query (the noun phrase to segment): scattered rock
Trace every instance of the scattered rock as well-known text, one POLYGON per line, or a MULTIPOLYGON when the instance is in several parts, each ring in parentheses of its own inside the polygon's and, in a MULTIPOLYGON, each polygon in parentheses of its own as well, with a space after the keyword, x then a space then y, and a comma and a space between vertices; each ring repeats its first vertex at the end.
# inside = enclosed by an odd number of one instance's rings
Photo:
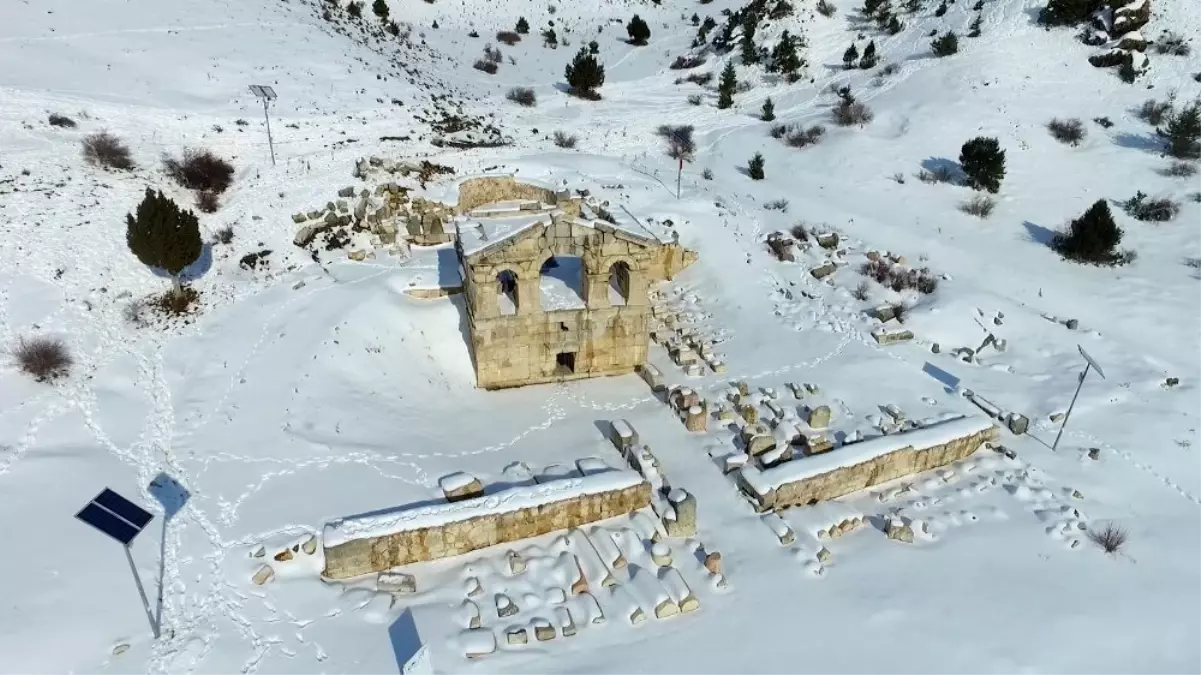
POLYGON ((810 274, 816 279, 821 279, 828 276, 837 270, 836 264, 832 262, 827 262, 820 266, 811 269, 810 274))
POLYGON ((939 354, 940 352, 940 345, 937 343, 933 343, 931 347, 931 352, 934 354, 939 354))
POLYGON ((516 604, 506 595, 502 593, 498 593, 495 597, 495 600, 498 616, 503 618, 517 614, 519 610, 516 604))
POLYGON ((286 549, 273 556, 274 560, 280 562, 284 562, 289 561, 293 559, 293 553, 290 549, 286 549))
POLYGON ((1168 377, 1165 381, 1165 386, 1170 388, 1179 385, 1179 379, 1175 377, 1168 377))
POLYGON ((654 613, 657 619, 662 619, 679 614, 680 608, 675 602, 675 601, 669 598, 662 601, 654 607, 654 613))
POLYGON ((535 637, 537 641, 548 641, 554 639, 556 636, 556 632, 550 624, 536 624, 534 628, 535 637))
POLYGON ((526 563, 522 556, 518 552, 510 550, 507 555, 510 571, 514 575, 522 574, 526 569, 526 563))
POLYGON ((310 535, 301 545, 301 549, 305 554, 310 555, 315 553, 317 545, 317 540, 315 535, 310 535))
POLYGON ((1088 450, 1088 457, 1093 460, 1098 460, 1099 458, 1100 449, 1095 447, 1088 450))
POLYGON ((1061 413, 1054 413, 1049 416, 1050 421, 1054 423, 1059 423, 1065 418, 1065 414, 1060 412, 1061 413))
POLYGON ((252 582, 257 585, 262 585, 270 581, 274 578, 274 572, 271 566, 263 564, 257 570, 252 577, 252 582))
POLYGON ((353 197, 355 193, 355 189, 352 185, 339 190, 336 196, 346 198, 353 197))
POLYGON ((300 223, 304 223, 307 219, 306 215, 303 213, 297 213, 292 215, 293 222, 298 224, 300 223))
POLYGON ((1010 413, 1007 422, 1008 426, 1012 433, 1019 435, 1025 434, 1027 432, 1029 425, 1029 421, 1026 416, 1015 413, 1010 413))
POLYGON ((823 405, 810 410, 807 422, 810 427, 816 429, 823 429, 829 426, 831 411, 828 406, 823 405))
POLYGON ((521 628, 510 629, 506 631, 506 643, 510 645, 524 645, 528 643, 528 635, 526 629, 523 627, 521 628))
POLYGON ((265 549, 263 546, 259 546, 250 553, 251 557, 260 558, 265 556, 265 549))
POLYGON ((832 557, 832 553, 824 546, 820 548, 816 555, 817 560, 823 564, 828 564, 832 557))
POLYGON ((706 555, 704 561, 704 566, 710 573, 718 575, 722 574, 722 569, 721 554, 718 552, 711 552, 706 555))
POLYGON ((361 249, 355 250, 348 251, 348 258, 355 261, 362 261, 366 259, 366 251, 361 249))
POLYGON ((1064 322, 1064 326, 1070 330, 1077 330, 1079 323, 1077 319, 1068 319, 1064 322))
POLYGON ((414 576, 406 573, 386 572, 380 572, 377 576, 377 588, 379 591, 404 594, 416 593, 417 589, 416 581, 414 576))
POLYGON ((671 567, 672 561, 670 548, 661 543, 652 544, 651 555, 653 563, 661 567, 671 567))
POLYGON ((468 577, 465 583, 468 597, 474 597, 480 595, 483 591, 481 583, 477 577, 468 577))
POLYGON ((1078 490, 1074 489, 1071 494, 1072 497, 1076 499, 1083 499, 1083 494, 1078 490))
POLYGON ((118 656, 122 654, 130 648, 130 645, 127 643, 122 643, 117 645, 113 648, 112 653, 114 656, 118 656))
POLYGON ((908 525, 904 525, 898 521, 890 520, 886 527, 886 533, 889 539, 895 540, 905 543, 913 543, 914 535, 912 528, 908 525))

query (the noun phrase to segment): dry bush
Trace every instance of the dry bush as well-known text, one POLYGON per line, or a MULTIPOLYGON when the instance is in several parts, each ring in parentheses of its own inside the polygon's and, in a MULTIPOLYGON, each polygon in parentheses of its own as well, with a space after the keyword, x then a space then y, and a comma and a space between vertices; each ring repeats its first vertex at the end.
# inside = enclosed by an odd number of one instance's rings
POLYGON ((776 210, 782 213, 786 213, 788 209, 789 203, 787 199, 779 199, 771 201, 765 203, 763 208, 766 210, 776 210))
POLYGON ((169 291, 154 297, 150 301, 150 306, 160 312, 170 315, 185 315, 190 313, 193 306, 199 299, 199 293, 193 288, 185 285, 179 292, 169 291))
POLYGON ((1178 34, 1168 31, 1164 31, 1160 38, 1154 42, 1155 51, 1160 54, 1186 57, 1191 54, 1191 48, 1184 38, 1178 34))
POLYGON ((473 65, 474 69, 491 74, 495 74, 499 68, 496 63, 485 59, 478 59, 473 65))
POLYGON ((216 192, 208 190, 204 190, 197 193, 196 202, 196 206, 198 210, 204 213, 214 213, 218 210, 220 205, 219 200, 219 196, 216 192))
POLYGON ((133 170, 135 166, 132 160, 129 148, 117 137, 105 131, 100 131, 89 135, 82 142, 84 160, 90 164, 106 168, 121 170, 133 170))
POLYGON ((918 292, 927 295, 936 292, 938 285, 938 277, 932 276, 927 274, 923 274, 919 278, 915 287, 918 292))
POLYGON ((536 98, 535 93, 531 88, 525 87, 514 87, 507 92, 506 98, 511 101, 526 107, 532 107, 536 105, 536 98))
POLYGON ((707 168, 702 171, 702 178, 706 180, 713 180, 713 174, 711 169, 707 168))
POLYGON ((843 98, 832 110, 832 119, 839 126, 849 126, 866 124, 872 120, 874 116, 870 109, 860 101, 848 96, 843 98))
POLYGON ((1171 100, 1161 102, 1154 99, 1148 99, 1139 107, 1135 114, 1140 119, 1152 125, 1157 126, 1161 124, 1166 116, 1173 110, 1174 104, 1171 100))
POLYGON ((959 208, 962 212, 979 217, 983 219, 989 217, 995 208, 995 200, 983 194, 977 194, 967 201, 960 203, 959 208))
POLYGON ((683 79, 688 82, 703 86, 710 84, 714 78, 713 72, 704 72, 702 73, 692 73, 683 79))
POLYGON ((1189 162, 1175 161, 1166 167, 1160 170, 1161 175, 1169 177, 1190 177, 1197 174, 1197 167, 1189 162))
POLYGON ((697 67, 702 65, 706 62, 703 56, 697 55, 683 55, 676 58, 669 67, 675 70, 688 69, 697 67))
POLYGON ((1173 219, 1179 214, 1180 204, 1168 198, 1149 199, 1145 193, 1138 191, 1136 195, 1120 204, 1125 212, 1137 220, 1147 222, 1167 222, 1173 219))
POLYGON ((796 241, 801 242, 808 241, 810 236, 808 230, 804 224, 795 224, 789 231, 790 233, 796 241))
POLYGON ((52 126, 64 128, 74 128, 78 125, 71 118, 55 113, 51 113, 48 118, 48 122, 52 126))
POLYGON ((489 61, 496 64, 499 64, 503 62, 503 56, 500 50, 490 45, 485 45, 483 51, 485 60, 489 61))
POLYGON ((1063 120, 1054 117, 1047 125, 1048 130, 1055 139, 1061 142, 1076 146, 1084 139, 1086 132, 1083 123, 1080 119, 1074 118, 1063 120))
POLYGON ((555 145, 560 148, 573 149, 576 147, 578 141, 578 137, 562 131, 555 131, 553 135, 553 140, 555 145))
POLYGON ((921 170, 917 175, 920 180, 925 183, 952 183, 954 180, 954 174, 950 167, 940 166, 931 171, 921 170))
POLYGON ((1088 534, 1090 540, 1103 549, 1106 553, 1113 554, 1119 552, 1126 542, 1128 538, 1128 532, 1112 523, 1108 523, 1099 529, 1089 529, 1088 534))
POLYGON ((837 10, 833 5, 825 0, 819 0, 816 6, 816 11, 820 14, 828 18, 834 16, 837 10))
POLYGON ((788 134, 785 140, 786 144, 790 147, 797 148, 803 148, 818 143, 824 135, 825 131, 824 127, 819 125, 815 125, 806 129, 797 129, 788 134))
POLYGON ((1108 129, 1115 125, 1110 118, 1106 116, 1107 117, 1099 117, 1093 118, 1094 123, 1095 123, 1102 127, 1108 129))
POLYGON ((521 36, 517 33, 513 31, 500 31, 495 35, 496 40, 509 46, 513 46, 521 41, 521 36))
POLYGON ((859 301, 865 301, 869 298, 870 285, 865 281, 861 281, 852 292, 852 296, 859 301))
POLYGON ((233 241, 234 237, 234 231, 232 226, 226 226, 216 231, 214 235, 214 239, 216 243, 227 245, 233 241))
POLYGON ((74 362, 65 344, 60 340, 43 337, 29 339, 21 338, 13 352, 19 368, 24 372, 34 377, 38 382, 51 381, 67 375, 74 362))
POLYGON ((181 160, 165 156, 162 162, 167 173, 183 187, 218 194, 224 192, 231 184, 234 171, 234 167, 227 161, 206 150, 186 149, 181 160))
POLYGON ((703 97, 699 94, 692 94, 687 97, 688 103, 694 106, 700 106, 703 101, 703 97))

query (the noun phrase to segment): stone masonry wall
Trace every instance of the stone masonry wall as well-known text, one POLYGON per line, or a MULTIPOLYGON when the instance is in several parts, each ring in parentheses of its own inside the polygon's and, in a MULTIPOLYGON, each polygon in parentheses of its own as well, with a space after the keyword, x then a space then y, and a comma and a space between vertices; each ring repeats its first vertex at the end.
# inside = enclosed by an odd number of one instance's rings
POLYGON ((510 176, 486 176, 464 180, 459 186, 457 209, 458 213, 465 214, 480 206, 505 201, 528 199, 555 206, 570 217, 579 217, 581 200, 545 187, 519 182, 510 176))
POLYGON ((488 514, 439 526, 407 531, 371 538, 356 539, 325 549, 325 578, 343 579, 385 570, 413 563, 459 555, 494 545, 576 527, 603 519, 624 515, 649 505, 651 488, 644 482, 624 489, 592 494, 503 513, 488 514))
POLYGON ((754 494, 754 490, 744 488, 748 495, 759 502, 759 510, 782 509, 829 500, 885 482, 949 464, 973 453, 986 441, 997 438, 998 428, 993 426, 983 431, 956 439, 947 443, 919 450, 909 446, 855 465, 841 468, 813 477, 779 486, 772 494, 760 496, 754 494))

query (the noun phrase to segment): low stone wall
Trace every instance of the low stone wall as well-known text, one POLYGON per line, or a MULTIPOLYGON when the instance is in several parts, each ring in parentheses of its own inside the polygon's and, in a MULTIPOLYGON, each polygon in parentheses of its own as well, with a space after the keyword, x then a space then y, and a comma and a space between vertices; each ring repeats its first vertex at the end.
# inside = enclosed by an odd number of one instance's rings
POLYGON ((433 288, 407 288, 403 291, 405 295, 420 299, 439 299, 462 293, 463 289, 461 285, 433 288))
POLYGON ((985 441, 995 440, 999 429, 990 422, 979 418, 961 418, 919 429, 859 442, 816 456, 800 458, 766 470, 748 465, 739 471, 738 485, 753 501, 758 511, 777 510, 829 500, 882 483, 945 465, 973 454, 985 441))
POLYGON ((555 206, 572 218, 579 217, 580 199, 568 196, 549 188, 517 180, 511 176, 483 176, 463 180, 458 187, 458 199, 456 207, 459 214, 466 214, 477 207, 498 202, 528 199, 555 206))
POLYGON ((577 478, 560 479, 533 486, 525 486, 486 496, 419 509, 403 509, 336 521, 326 525, 324 540, 325 565, 324 576, 330 579, 344 579, 418 562, 459 555, 497 544, 536 536, 630 513, 650 505, 651 487, 636 472, 614 470, 577 478))

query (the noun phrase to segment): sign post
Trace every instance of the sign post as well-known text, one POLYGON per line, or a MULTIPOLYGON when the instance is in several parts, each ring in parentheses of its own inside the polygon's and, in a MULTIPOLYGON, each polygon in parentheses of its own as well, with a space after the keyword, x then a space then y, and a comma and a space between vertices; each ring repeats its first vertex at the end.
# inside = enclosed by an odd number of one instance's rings
POLYGON ((158 640, 160 632, 149 605, 148 599, 133 559, 130 546, 134 538, 144 530, 146 526, 154 517, 151 513, 106 487, 101 493, 94 498, 80 511, 76 514, 76 518, 91 526, 121 543, 124 549, 154 637, 158 640))
POLYGON ((1078 345, 1078 350, 1086 361, 1086 366, 1079 376, 1078 385, 1069 406, 1065 414, 1063 421, 1051 449, 1055 451, 1063 432, 1066 427, 1075 403, 1085 380, 1091 368, 1095 370, 1104 380, 1105 376, 1102 369, 1096 362, 1082 347, 1078 345))
POLYGON ((262 100, 264 109, 264 114, 268 136, 270 150, 273 167, 276 163, 270 126, 268 112, 268 106, 270 101, 275 100, 277 96, 272 87, 263 85, 251 85, 250 89, 254 95, 262 100))

